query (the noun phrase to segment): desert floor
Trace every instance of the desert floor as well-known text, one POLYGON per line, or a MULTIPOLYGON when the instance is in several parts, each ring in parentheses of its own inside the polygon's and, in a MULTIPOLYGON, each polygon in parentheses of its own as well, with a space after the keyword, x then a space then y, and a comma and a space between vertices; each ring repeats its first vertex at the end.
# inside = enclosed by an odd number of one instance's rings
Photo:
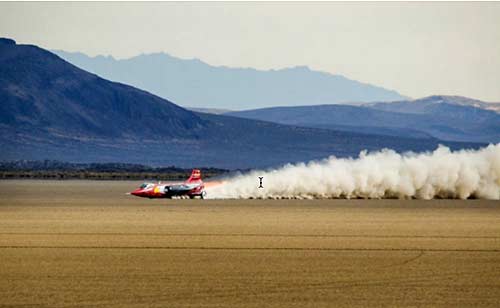
POLYGON ((20 181, 0 181, 0 306, 84 307, 88 306, 173 307, 328 307, 353 306, 481 306, 500 307, 500 202, 479 200, 437 200, 429 201, 409 200, 151 200, 125 195, 140 183, 123 181, 20 181))

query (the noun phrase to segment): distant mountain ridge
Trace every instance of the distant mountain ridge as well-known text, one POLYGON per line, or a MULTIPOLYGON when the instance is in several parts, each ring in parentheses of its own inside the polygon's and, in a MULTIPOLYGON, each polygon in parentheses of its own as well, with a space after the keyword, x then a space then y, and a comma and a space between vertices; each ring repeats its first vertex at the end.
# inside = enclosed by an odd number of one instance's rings
POLYGON ((130 86, 106 80, 76 67, 50 52, 32 45, 17 45, 13 40, 0 40, 0 149, 0 161, 29 160, 42 160, 47 159, 78 163, 131 163, 155 166, 200 167, 215 167, 228 169, 243 168, 264 168, 283 164, 324 158, 331 155, 342 156, 355 156, 362 150, 377 150, 385 147, 400 151, 415 151, 434 150, 440 142, 454 148, 477 148, 483 144, 444 142, 435 139, 391 138, 385 136, 291 126, 227 116, 191 112, 157 96, 130 86))
POLYGON ((232 112, 232 110, 226 109, 208 108, 196 108, 186 107, 186 109, 190 110, 190 111, 203 113, 214 114, 219 115, 228 113, 232 112))
POLYGON ((439 104, 446 104, 467 107, 472 107, 480 109, 492 111, 500 113, 500 103, 484 102, 479 100, 461 96, 439 95, 430 96, 418 99, 412 100, 394 101, 389 104, 386 102, 363 103, 362 106, 370 107, 375 109, 406 113, 429 113, 426 109, 439 104))
POLYGON ((335 105, 327 105, 267 108, 226 113, 229 115, 252 119, 263 120, 283 124, 367 133, 404 137, 427 138, 434 138, 457 141, 484 142, 500 143, 500 114, 488 109, 490 104, 475 100, 462 97, 444 96, 432 96, 416 100, 366 104, 359 106, 335 105))
POLYGON ((148 91, 183 106, 195 108, 211 108, 237 110, 275 106, 312 105, 330 103, 393 101, 407 98, 394 91, 349 79, 343 76, 312 70, 305 66, 300 66, 275 70, 258 70, 250 68, 232 68, 221 66, 212 66, 197 59, 186 60, 177 58, 164 53, 145 54, 122 60, 117 60, 110 56, 102 56, 90 57, 82 53, 73 53, 57 50, 53 52, 67 61, 81 68, 107 79, 125 83, 148 91))

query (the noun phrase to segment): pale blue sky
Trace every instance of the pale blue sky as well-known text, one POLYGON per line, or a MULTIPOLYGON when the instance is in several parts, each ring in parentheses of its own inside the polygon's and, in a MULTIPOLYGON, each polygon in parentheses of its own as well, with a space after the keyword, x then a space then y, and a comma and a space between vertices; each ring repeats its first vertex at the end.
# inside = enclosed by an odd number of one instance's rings
POLYGON ((163 51, 181 58, 198 58, 210 64, 263 69, 280 68, 306 64, 313 69, 344 75, 349 78, 385 87, 415 98, 435 94, 461 95, 500 103, 500 3, 471 2, 409 3, 386 2, 382 3, 243 3, 117 3, 80 3, 53 2, 49 3, 14 3, 2 2, 0 6, 0 36, 12 37, 20 43, 32 43, 46 48, 79 51, 92 55, 101 54, 124 58, 139 54, 163 51))

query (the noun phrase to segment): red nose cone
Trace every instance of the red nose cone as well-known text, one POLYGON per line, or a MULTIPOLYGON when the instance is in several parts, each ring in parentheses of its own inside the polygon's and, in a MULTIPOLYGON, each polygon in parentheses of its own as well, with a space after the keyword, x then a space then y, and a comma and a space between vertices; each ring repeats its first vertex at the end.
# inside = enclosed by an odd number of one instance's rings
POLYGON ((143 190, 139 189, 137 189, 131 192, 130 193, 130 194, 135 196, 139 196, 143 195, 143 190))

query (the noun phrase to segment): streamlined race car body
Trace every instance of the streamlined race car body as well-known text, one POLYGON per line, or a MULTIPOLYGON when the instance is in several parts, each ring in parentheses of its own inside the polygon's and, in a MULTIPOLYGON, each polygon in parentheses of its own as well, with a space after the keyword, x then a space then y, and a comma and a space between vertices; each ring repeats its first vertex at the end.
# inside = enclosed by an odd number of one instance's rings
POLYGON ((154 183, 144 183, 138 188, 129 194, 140 197, 153 198, 171 198, 177 196, 186 196, 190 198, 200 197, 202 200, 206 194, 204 184, 201 178, 201 171, 198 169, 193 169, 191 175, 185 182, 181 183, 170 184, 154 183))

